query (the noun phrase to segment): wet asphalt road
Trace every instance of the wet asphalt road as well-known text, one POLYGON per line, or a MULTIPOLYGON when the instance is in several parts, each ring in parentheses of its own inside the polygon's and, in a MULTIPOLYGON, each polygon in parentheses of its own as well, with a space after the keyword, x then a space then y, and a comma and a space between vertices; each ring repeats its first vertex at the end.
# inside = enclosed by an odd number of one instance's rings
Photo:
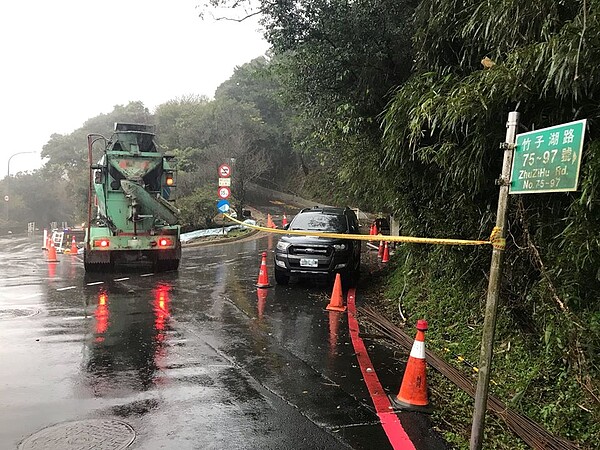
MULTIPOLYGON (((125 270, 111 274, 85 274, 80 256, 59 255, 59 264, 47 264, 39 237, 0 237, 0 407, 0 448, 15 449, 24 439, 46 427, 70 421, 113 417, 130 425, 136 433, 131 449, 383 449, 392 448, 376 417, 348 335, 347 318, 342 314, 325 312, 332 287, 323 283, 305 282, 271 288, 261 296, 255 287, 262 251, 273 249, 276 236, 228 244, 184 249, 180 271, 158 274, 145 270, 125 270)), ((404 413, 420 448, 441 448, 423 416, 404 413)), ((396 392, 402 375, 384 352, 373 355, 384 387, 389 383, 396 392)), ((272 279, 272 256, 268 263, 272 279)))

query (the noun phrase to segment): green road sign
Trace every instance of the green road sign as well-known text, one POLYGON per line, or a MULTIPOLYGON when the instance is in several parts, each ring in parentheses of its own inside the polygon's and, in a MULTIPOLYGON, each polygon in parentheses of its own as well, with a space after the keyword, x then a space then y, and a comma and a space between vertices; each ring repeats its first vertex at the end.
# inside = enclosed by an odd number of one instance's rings
POLYGON ((513 156, 509 194, 515 194, 573 191, 577 189, 585 129, 586 119, 517 135, 515 152, 513 156))

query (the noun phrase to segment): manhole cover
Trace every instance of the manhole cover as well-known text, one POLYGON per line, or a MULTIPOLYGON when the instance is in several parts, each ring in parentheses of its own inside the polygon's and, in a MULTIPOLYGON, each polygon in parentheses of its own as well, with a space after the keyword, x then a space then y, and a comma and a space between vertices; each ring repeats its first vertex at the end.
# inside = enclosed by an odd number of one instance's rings
POLYGON ((129 424, 118 420, 110 419, 90 419, 58 424, 43 429, 25 439, 19 446, 19 450, 49 450, 53 449, 70 450, 118 450, 127 448, 135 439, 135 432, 129 424))
POLYGON ((7 319, 22 318, 32 316, 40 312, 39 310, 29 309, 22 309, 10 308, 8 309, 4 309, 0 310, 0 320, 7 319))

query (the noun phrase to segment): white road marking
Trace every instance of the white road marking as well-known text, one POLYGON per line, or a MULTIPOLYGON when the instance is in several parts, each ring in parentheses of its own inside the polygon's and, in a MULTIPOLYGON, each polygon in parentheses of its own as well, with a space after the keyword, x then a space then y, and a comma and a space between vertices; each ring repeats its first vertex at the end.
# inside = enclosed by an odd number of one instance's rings
POLYGON ((62 291, 74 289, 77 287, 75 286, 67 286, 69 287, 65 287, 56 289, 58 291, 62 291))

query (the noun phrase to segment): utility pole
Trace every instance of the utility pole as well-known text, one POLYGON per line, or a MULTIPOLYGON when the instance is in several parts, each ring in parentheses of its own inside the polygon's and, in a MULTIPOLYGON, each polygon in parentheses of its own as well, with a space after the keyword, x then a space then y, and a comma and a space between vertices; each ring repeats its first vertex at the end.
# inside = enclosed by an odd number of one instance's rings
POLYGON ((515 111, 509 113, 508 117, 505 143, 500 145, 504 150, 504 156, 501 176, 499 180, 500 189, 497 209, 496 228, 496 236, 493 240, 493 250, 491 262, 481 347, 477 387, 476 391, 470 443, 470 450, 481 450, 483 441, 485 417, 489 390, 490 372, 497 313, 497 307, 501 285, 507 218, 508 201, 511 167, 517 130, 520 114, 515 111))

